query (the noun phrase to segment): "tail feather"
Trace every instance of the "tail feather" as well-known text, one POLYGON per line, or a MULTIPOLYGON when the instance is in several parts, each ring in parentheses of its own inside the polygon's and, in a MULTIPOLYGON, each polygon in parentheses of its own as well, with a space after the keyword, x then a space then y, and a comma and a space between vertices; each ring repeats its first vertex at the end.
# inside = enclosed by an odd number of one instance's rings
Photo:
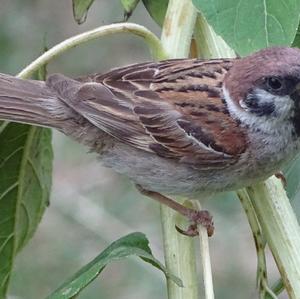
POLYGON ((47 87, 43 81, 27 80, 20 79, 6 74, 0 74, 0 120, 4 120, 24 123, 49 127, 60 129, 64 120, 70 117, 69 113, 70 113, 69 109, 63 102, 59 100, 55 93, 47 87))

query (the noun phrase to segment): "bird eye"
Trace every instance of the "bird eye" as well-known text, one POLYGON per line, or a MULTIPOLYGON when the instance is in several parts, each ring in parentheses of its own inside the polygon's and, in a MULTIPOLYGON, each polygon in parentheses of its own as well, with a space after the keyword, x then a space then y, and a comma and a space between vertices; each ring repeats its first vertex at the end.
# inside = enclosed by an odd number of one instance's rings
POLYGON ((267 84, 269 88, 275 91, 277 91, 281 89, 283 85, 282 80, 280 78, 274 77, 270 77, 268 78, 267 79, 267 84))

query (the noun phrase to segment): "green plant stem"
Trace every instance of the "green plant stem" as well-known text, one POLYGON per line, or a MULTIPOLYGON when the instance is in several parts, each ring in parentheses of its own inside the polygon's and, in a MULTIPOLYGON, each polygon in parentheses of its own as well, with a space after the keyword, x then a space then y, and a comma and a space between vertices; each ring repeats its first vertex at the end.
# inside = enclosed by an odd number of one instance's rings
MULTIPOLYGON (((209 242, 208 238, 207 229, 203 226, 198 224, 200 254, 202 265, 203 278, 205 295, 205 299, 214 299, 214 292, 213 283, 212 272, 210 255, 209 246, 209 242)), ((193 207, 197 210, 201 210, 202 208, 200 203, 199 200, 194 200, 192 201, 193 207)))
POLYGON ((60 43, 56 45, 49 50, 43 54, 30 64, 17 75, 20 77, 29 77, 38 69, 45 64, 59 55, 60 55, 68 50, 86 42, 96 39, 100 37, 117 33, 131 33, 135 35, 139 36, 143 38, 147 44, 150 50, 151 54, 155 59, 159 60, 163 59, 167 57, 164 51, 160 41, 153 33, 143 26, 131 23, 116 23, 118 24, 113 24, 99 27, 95 29, 85 32, 67 39, 60 43))
MULTIPOLYGON (((178 276, 182 280, 184 287, 180 288, 170 280, 167 279, 168 299, 198 299, 198 283, 197 278, 195 250, 192 238, 186 237, 178 233, 175 229, 175 225, 182 227, 184 219, 177 213, 165 206, 161 205, 161 217, 163 232, 164 253, 167 270, 174 275, 178 276)), ((165 51, 169 58, 187 57, 189 53, 190 44, 196 18, 196 11, 192 4, 191 0, 170 0, 163 25, 161 40, 165 51)), ((184 200, 176 199, 182 203, 184 200)))
POLYGON ((197 47, 198 56, 205 59, 216 58, 230 58, 235 57, 235 52, 227 45, 223 39, 214 32, 212 28, 207 22, 203 16, 199 13, 196 20, 196 24, 194 33, 194 37, 196 41, 197 47))
MULTIPOLYGON (((279 295, 282 291, 283 293, 284 289, 283 281, 281 278, 277 280, 272 286, 272 291, 277 295, 279 295)), ((271 296, 268 297, 268 294, 265 299, 273 299, 269 297, 271 296)))
POLYGON ((237 194, 241 202, 248 219, 249 224, 251 228, 254 240, 257 253, 257 285, 259 288, 259 299, 265 299, 267 295, 269 298, 275 299, 277 298, 273 291, 270 288, 268 284, 267 269, 265 253, 266 242, 264 239, 262 230, 258 220, 253 206, 248 194, 245 189, 242 189, 237 192, 237 194))
POLYGON ((274 177, 272 177, 266 181, 247 188, 248 193, 255 210, 266 240, 274 257, 284 283, 286 291, 291 299, 300 299, 300 234, 299 225, 288 198, 287 197, 281 181, 274 177))
MULTIPOLYGON (((161 204, 161 213, 163 237, 164 252, 166 268, 169 273, 178 277, 182 280, 183 287, 180 287, 171 280, 167 278, 167 283, 168 299, 184 299, 186 298, 193 299, 198 299, 198 284, 196 266, 196 256, 194 243, 191 237, 187 237, 177 232, 174 226, 183 227, 186 223, 186 219, 171 209, 161 204)), ((183 201, 177 198, 177 201, 184 203, 183 201)))

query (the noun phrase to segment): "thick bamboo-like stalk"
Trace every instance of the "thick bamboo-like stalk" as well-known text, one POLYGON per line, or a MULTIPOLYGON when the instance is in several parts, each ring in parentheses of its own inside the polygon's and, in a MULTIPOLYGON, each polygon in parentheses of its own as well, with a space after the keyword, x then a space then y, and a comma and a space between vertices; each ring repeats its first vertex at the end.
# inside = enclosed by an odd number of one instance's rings
POLYGON ((283 280, 287 292, 292 299, 300 299, 300 232, 299 225, 288 198, 280 180, 274 177, 272 177, 265 182, 260 183, 248 188, 247 191, 251 200, 263 231, 264 236, 271 250, 283 280))
POLYGON ((196 265, 196 257, 194 243, 192 238, 183 235, 177 232, 175 228, 175 224, 182 228, 186 224, 186 220, 176 212, 166 206, 161 205, 161 214, 163 233, 163 238, 165 261, 166 267, 168 271, 182 280, 183 286, 182 288, 169 279, 167 279, 167 283, 168 299, 183 299, 187 298, 192 299, 198 299, 198 283, 196 265))
MULTIPOLYGON (((182 227, 184 221, 180 215, 162 204, 161 209, 161 215, 163 231, 164 247, 165 260, 167 269, 174 275, 178 276, 183 281, 183 288, 179 287, 170 280, 167 281, 168 295, 168 299, 198 299, 198 285, 196 267, 196 260, 193 240, 178 233, 175 229, 175 225, 182 227)), ((189 53, 190 45, 196 19, 196 11, 191 0, 170 0, 166 14, 165 20, 163 26, 161 39, 163 47, 169 58, 182 58, 187 57, 189 53)))
MULTIPOLYGON (((211 262, 209 246, 209 239, 206 228, 200 225, 198 225, 199 237, 199 241, 200 255, 202 267, 203 277, 204 291, 205 295, 205 299, 214 299, 214 295, 213 278, 212 273, 211 262)), ((202 209, 200 202, 197 200, 193 200, 192 203, 194 208, 198 210, 202 209)))
POLYGON ((243 206, 245 212, 247 216, 249 224, 251 228, 254 240, 257 253, 257 286, 259 289, 259 299, 266 299, 268 298, 273 299, 277 298, 275 294, 269 286, 268 281, 267 268, 265 252, 266 244, 262 231, 261 226, 258 220, 252 203, 246 190, 247 189, 242 189, 237 192, 237 194, 243 206))
POLYGON ((193 33, 196 20, 197 12, 193 5, 191 0, 170 0, 166 14, 162 30, 161 39, 162 44, 169 58, 183 58, 188 57, 190 49, 191 40, 193 33))

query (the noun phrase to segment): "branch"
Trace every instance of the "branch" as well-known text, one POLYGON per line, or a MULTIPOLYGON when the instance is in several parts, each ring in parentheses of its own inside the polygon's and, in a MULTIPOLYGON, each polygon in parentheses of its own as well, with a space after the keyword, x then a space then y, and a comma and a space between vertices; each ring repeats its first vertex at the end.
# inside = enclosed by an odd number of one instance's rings
POLYGON ((166 55, 164 51, 160 41, 153 33, 143 26, 131 23, 116 23, 118 24, 113 24, 99 27, 95 29, 85 32, 67 39, 51 48, 31 63, 25 68, 17 75, 18 77, 27 78, 31 76, 35 71, 45 64, 46 64, 51 60, 60 55, 68 50, 86 42, 96 39, 100 37, 117 33, 131 33, 135 35, 139 36, 143 38, 147 44, 150 50, 151 54, 155 59, 160 60, 166 58, 166 55))

